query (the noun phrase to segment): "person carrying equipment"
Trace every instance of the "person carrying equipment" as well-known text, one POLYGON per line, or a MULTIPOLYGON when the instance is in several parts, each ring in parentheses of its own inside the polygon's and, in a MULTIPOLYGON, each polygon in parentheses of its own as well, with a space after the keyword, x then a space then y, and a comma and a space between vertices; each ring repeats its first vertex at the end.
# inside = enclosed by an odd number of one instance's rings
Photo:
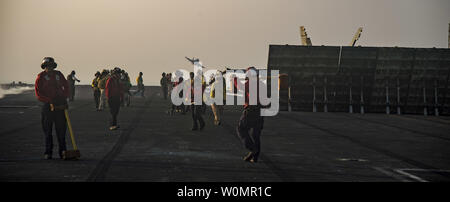
POLYGON ((95 74, 95 78, 93 80, 91 85, 93 90, 94 99, 95 103, 95 108, 98 109, 100 100, 100 89, 98 87, 98 83, 100 76, 101 75, 99 71, 98 70, 95 74))
POLYGON ((121 99, 123 99, 123 86, 121 85, 120 78, 121 69, 117 67, 111 72, 111 76, 108 80, 106 84, 105 92, 106 96, 107 97, 111 115, 112 115, 112 119, 111 123, 110 130, 115 130, 119 127, 117 123, 117 117, 119 112, 121 99))
POLYGON ((70 74, 67 76, 67 80, 69 84, 69 90, 70 94, 69 97, 69 101, 74 101, 75 91, 75 81, 80 82, 80 80, 78 80, 75 76, 75 71, 72 71, 71 74, 70 74))
POLYGON ((35 84, 35 92, 37 99, 43 103, 41 114, 41 120, 42 126, 45 136, 45 148, 44 159, 52 159, 53 147, 53 141, 52 130, 54 124, 55 126, 56 134, 58 142, 58 154, 63 160, 66 149, 65 135, 67 127, 64 110, 68 108, 67 99, 69 96, 69 85, 63 74, 59 71, 54 70, 57 66, 57 64, 52 57, 45 57, 41 64, 41 68, 45 70, 38 74, 35 84))

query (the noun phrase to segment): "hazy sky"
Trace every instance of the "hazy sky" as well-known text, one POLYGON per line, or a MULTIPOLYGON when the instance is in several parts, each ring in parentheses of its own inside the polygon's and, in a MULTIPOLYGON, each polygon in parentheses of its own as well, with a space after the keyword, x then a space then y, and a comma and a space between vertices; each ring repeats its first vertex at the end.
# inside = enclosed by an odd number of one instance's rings
POLYGON ((115 66, 124 67, 131 75, 134 84, 138 71, 144 72, 144 81, 146 85, 157 84, 163 71, 167 72, 182 68, 190 71, 193 67, 185 60, 184 56, 200 58, 205 66, 210 68, 239 67, 255 66, 259 68, 266 68, 269 44, 300 44, 299 26, 304 25, 314 45, 348 45, 358 27, 362 26, 364 30, 357 45, 371 46, 428 47, 447 48, 450 17, 450 0, 255 0, 77 0, 0 0, 0 83, 16 81, 34 82, 36 75, 41 71, 40 66, 43 57, 52 56, 57 60, 59 70, 66 74, 75 69, 78 77, 84 83, 89 83, 92 79, 95 71, 105 68, 111 69, 115 66))

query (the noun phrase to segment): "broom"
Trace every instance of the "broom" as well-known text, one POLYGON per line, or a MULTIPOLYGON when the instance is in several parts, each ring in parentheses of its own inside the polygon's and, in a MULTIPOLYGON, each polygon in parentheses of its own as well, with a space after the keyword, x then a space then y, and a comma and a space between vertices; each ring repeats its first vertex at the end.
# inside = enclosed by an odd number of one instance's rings
POLYGON ((80 151, 79 151, 75 142, 75 138, 74 137, 72 128, 70 120, 67 109, 64 110, 64 111, 67 122, 68 127, 71 139, 72 144, 73 146, 73 150, 67 150, 63 155, 63 159, 66 160, 78 160, 81 156, 80 151))

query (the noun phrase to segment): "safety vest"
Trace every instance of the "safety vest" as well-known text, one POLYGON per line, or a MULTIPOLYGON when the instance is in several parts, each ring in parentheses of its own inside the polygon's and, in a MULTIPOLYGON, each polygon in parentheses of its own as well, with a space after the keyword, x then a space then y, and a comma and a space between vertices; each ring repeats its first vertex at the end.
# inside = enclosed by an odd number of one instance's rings
POLYGON ((99 78, 97 77, 93 79, 92 84, 91 83, 92 88, 97 89, 98 89, 98 86, 99 78))
POLYGON ((109 78, 109 76, 105 76, 99 80, 98 87, 101 89, 105 89, 106 87, 106 83, 109 78))

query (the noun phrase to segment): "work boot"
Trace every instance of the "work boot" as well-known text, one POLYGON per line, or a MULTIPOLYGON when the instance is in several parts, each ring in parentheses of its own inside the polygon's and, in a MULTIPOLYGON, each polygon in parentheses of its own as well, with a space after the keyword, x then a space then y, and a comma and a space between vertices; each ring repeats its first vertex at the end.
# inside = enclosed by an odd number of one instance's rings
POLYGON ((250 159, 251 164, 252 163, 256 163, 258 161, 259 153, 260 152, 254 153, 253 157, 251 158, 253 159, 250 159))
POLYGON ((219 120, 214 120, 214 125, 218 126, 221 125, 221 121, 219 120))
POLYGON ((253 154, 254 153, 250 152, 242 159, 245 161, 249 161, 250 163, 253 158, 253 154))
POLYGON ((200 126, 200 130, 203 130, 205 126, 205 123, 201 123, 200 126))
POLYGON ((65 160, 66 158, 66 154, 65 156, 66 151, 61 151, 59 155, 61 159, 65 160))
POLYGON ((257 157, 254 157, 250 159, 251 164, 252 163, 256 163, 258 159, 257 157))

